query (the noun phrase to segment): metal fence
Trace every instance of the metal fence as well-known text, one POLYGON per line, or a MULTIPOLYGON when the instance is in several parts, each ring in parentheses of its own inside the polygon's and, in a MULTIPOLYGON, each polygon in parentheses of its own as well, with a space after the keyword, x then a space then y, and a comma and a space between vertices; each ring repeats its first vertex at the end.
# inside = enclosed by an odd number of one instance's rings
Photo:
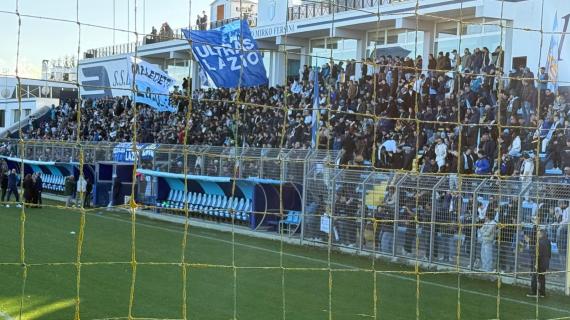
MULTIPOLYGON (((254 177, 292 182, 302 186, 303 212, 299 231, 289 236, 303 243, 325 244, 359 253, 374 254, 448 268, 459 268, 468 272, 494 272, 518 280, 528 280, 533 270, 537 230, 544 230, 551 243, 552 257, 547 282, 555 287, 568 288, 568 224, 560 223, 569 213, 570 185, 560 177, 509 178, 419 174, 414 172, 382 172, 366 170, 346 170, 338 167, 339 155, 336 151, 285 149, 166 145, 154 145, 150 157, 142 157, 148 150, 141 146, 138 165, 144 168, 177 173, 187 172, 200 175, 238 177, 243 178, 254 177)), ((83 153, 85 163, 112 161, 116 144, 61 142, 26 141, 20 145, 17 140, 0 140, 0 155, 47 161, 76 162, 83 153)))
POLYGON ((333 3, 329 3, 328 1, 312 1, 303 4, 292 6, 288 8, 288 20, 291 21, 295 20, 306 19, 328 15, 333 13, 337 13, 354 10, 360 10, 369 11, 375 7, 385 5, 410 1, 411 0, 338 0, 333 3))

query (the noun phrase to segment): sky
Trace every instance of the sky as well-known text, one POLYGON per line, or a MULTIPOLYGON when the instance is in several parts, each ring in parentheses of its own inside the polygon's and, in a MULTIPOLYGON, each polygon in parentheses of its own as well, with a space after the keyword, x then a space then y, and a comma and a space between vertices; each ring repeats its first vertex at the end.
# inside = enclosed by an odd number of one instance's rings
POLYGON ((136 5, 136 24, 137 32, 142 33, 143 29, 149 34, 153 25, 159 30, 163 22, 168 22, 172 29, 187 27, 189 23, 195 24, 196 16, 204 10, 209 15, 209 5, 213 0, 0 0, 0 26, 2 41, 0 48, 0 75, 15 75, 18 63, 18 75, 22 77, 41 78, 41 61, 62 58, 66 56, 78 56, 78 45, 81 58, 84 51, 91 49, 136 41, 134 34, 114 29, 135 31, 135 3, 136 5), (22 16, 20 28, 16 13, 16 6, 22 16), (78 18, 82 25, 80 29, 77 23, 78 18), (18 47, 18 32, 20 43, 18 47))

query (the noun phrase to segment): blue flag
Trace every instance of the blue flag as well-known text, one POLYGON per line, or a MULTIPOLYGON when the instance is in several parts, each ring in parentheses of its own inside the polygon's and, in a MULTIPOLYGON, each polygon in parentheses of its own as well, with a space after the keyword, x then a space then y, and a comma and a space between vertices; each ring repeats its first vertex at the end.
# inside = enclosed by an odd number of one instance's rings
MULTIPOLYGON (((318 73, 315 78, 314 84, 313 101, 312 126, 312 148, 316 148, 318 143, 317 138, 318 132, 318 128, 319 118, 318 120, 320 103, 319 104, 320 98, 320 90, 318 80, 318 73)), ((317 70, 316 66, 314 70, 317 70)))
POLYGON ((266 72, 261 55, 258 50, 256 42, 253 38, 246 20, 238 20, 216 29, 204 31, 191 30, 183 29, 186 39, 191 40, 193 55, 196 60, 213 81, 216 87, 226 88, 249 87, 264 85, 268 84, 266 72))

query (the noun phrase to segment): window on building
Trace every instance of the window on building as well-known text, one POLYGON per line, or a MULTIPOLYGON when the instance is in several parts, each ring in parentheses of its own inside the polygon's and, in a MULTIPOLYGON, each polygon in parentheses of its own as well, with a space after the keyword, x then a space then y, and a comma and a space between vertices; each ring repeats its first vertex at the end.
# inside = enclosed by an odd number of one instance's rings
POLYGON ((476 48, 488 47, 491 51, 505 41, 505 36, 501 29, 501 25, 505 25, 505 21, 477 18, 479 19, 468 19, 461 23, 460 33, 456 34, 458 23, 454 22, 447 22, 436 24, 435 52, 450 52, 455 49, 462 53, 466 47, 472 51, 476 48))
POLYGON ((30 116, 31 112, 31 109, 25 109, 23 110, 24 112, 24 117, 26 117, 30 116))
POLYGON ((368 34, 368 45, 369 47, 380 46, 385 45, 386 37, 386 30, 378 30, 380 31, 370 32, 368 34))
POLYGON ((407 41, 407 32, 404 28, 404 30, 389 30, 387 33, 387 40, 386 44, 393 44, 406 43, 407 41))
POLYGON ((385 52, 382 54, 391 54, 394 52, 398 52, 398 56, 402 54, 401 48, 409 51, 408 57, 415 57, 423 53, 424 39, 424 31, 407 29, 402 29, 398 30, 386 30, 378 32, 372 32, 368 33, 368 39, 367 56, 370 57, 374 56, 375 49, 377 52, 385 52), (374 41, 378 39, 381 41, 374 41))
POLYGON ((331 57, 336 61, 351 59, 356 59, 357 45, 357 40, 352 39, 330 38, 322 39, 311 40, 312 64, 314 65, 321 66, 329 61, 331 57))
POLYGON ((439 39, 449 38, 453 38, 457 37, 457 31, 458 23, 453 21, 451 22, 446 22, 437 24, 436 29, 436 38, 439 39))
POLYGON ((16 123, 20 121, 20 119, 21 115, 20 110, 12 110, 13 112, 13 123, 16 123))
POLYGON ((5 110, 0 110, 0 127, 6 127, 5 116, 5 110))
POLYGON ((461 24, 461 35, 474 35, 481 34, 483 31, 483 23, 482 19, 477 19, 479 20, 469 20, 464 23, 461 24))

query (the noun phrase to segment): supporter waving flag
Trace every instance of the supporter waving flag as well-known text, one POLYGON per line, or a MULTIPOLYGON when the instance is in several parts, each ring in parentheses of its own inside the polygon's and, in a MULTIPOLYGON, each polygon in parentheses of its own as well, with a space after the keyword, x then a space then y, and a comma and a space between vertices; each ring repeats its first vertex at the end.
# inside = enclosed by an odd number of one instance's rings
POLYGON ((205 31, 201 31, 182 29, 186 37, 191 42, 193 54, 195 59, 211 78, 216 86, 222 88, 252 87, 269 84, 261 55, 258 50, 256 42, 253 38, 246 20, 238 20, 216 29, 205 31))

